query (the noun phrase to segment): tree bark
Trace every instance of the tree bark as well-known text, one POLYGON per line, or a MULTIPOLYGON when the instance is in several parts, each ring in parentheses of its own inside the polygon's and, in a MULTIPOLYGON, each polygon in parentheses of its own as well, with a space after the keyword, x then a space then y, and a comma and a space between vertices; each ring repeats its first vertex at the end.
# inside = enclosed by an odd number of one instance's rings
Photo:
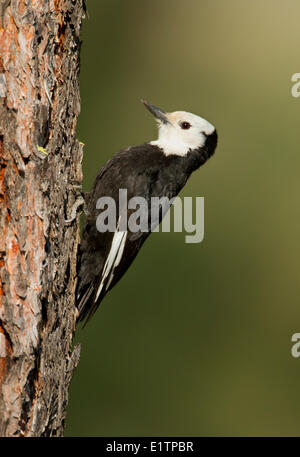
POLYGON ((78 76, 79 71, 80 31, 83 14, 83 0, 0 0, 0 436, 62 436, 68 398, 68 390, 74 369, 78 363, 80 348, 72 349, 72 340, 75 328, 75 314, 74 297, 77 247, 79 238, 78 217, 71 223, 66 223, 79 192, 82 176, 81 170, 82 144, 76 140, 75 131, 80 105, 78 76))

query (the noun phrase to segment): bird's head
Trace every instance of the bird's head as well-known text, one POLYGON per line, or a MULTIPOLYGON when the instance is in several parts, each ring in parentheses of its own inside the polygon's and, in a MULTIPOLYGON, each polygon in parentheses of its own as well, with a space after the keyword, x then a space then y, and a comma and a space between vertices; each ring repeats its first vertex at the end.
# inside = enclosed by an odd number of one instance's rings
POLYGON ((158 124, 159 131, 158 140, 150 142, 162 148, 165 155, 174 155, 185 156, 189 151, 204 148, 209 149, 209 155, 212 155, 217 144, 217 135, 215 127, 203 118, 189 112, 179 111, 168 113, 153 105, 144 100, 141 101, 154 116, 158 124))

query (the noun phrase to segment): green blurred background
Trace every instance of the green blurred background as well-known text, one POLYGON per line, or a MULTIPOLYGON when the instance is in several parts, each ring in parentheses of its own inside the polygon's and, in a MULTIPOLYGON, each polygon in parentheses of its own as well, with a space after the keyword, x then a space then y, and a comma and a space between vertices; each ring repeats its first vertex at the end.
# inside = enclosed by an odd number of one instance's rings
POLYGON ((88 0, 89 19, 84 23, 81 72, 82 110, 78 127, 78 138, 85 143, 84 168, 84 189, 89 190, 99 168, 119 149, 157 138, 155 122, 139 101, 142 97, 168 111, 184 110, 193 112, 211 121, 218 128, 219 144, 214 157, 192 176, 181 196, 205 196, 205 239, 200 245, 185 244, 183 233, 156 233, 150 237, 127 274, 106 298, 93 319, 84 330, 78 329, 75 342, 82 342, 82 356, 71 386, 66 432, 66 436, 137 436, 300 435, 300 360, 291 356, 291 335, 300 331, 300 303, 299 284, 300 262, 299 236, 300 232, 299 196, 300 137, 299 120, 300 100, 291 96, 291 75, 300 71, 299 54, 299 1, 262 0, 186 0, 88 0))

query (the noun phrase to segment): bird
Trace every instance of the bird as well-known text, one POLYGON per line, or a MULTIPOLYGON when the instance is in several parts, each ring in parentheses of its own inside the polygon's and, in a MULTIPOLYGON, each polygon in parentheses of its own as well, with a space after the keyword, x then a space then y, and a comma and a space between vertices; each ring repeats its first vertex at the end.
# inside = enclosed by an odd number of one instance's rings
MULTIPOLYGON (((106 294, 115 286, 128 269, 151 232, 161 221, 164 215, 164 210, 160 211, 150 230, 133 232, 129 227, 120 229, 120 219, 130 216, 130 211, 127 206, 120 203, 120 189, 126 189, 128 199, 136 196, 144 198, 149 204, 152 197, 166 197, 170 199, 175 198, 185 184, 192 173, 200 167, 213 155, 217 145, 218 137, 216 129, 211 123, 199 116, 185 111, 166 112, 145 100, 141 100, 144 105, 154 117, 158 126, 158 139, 139 145, 129 147, 118 152, 99 170, 91 190, 84 195, 86 211, 85 222, 79 247, 76 294, 77 322, 85 321, 84 326, 95 312, 106 294), (112 198, 119 210, 120 217, 114 231, 99 232, 97 225, 97 218, 100 212, 97 205, 97 200, 103 197, 112 198)), ((150 205, 148 210, 150 214, 150 205)))

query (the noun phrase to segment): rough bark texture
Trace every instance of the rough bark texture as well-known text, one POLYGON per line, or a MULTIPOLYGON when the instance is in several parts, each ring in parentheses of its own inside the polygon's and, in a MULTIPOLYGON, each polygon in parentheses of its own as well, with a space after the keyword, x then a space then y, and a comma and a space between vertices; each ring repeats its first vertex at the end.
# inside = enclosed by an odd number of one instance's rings
POLYGON ((62 436, 71 377, 79 359, 79 347, 72 352, 72 340, 75 324, 74 294, 78 237, 78 218, 72 223, 66 224, 80 187, 82 146, 76 139, 75 130, 80 107, 78 76, 79 70, 80 28, 83 15, 83 0, 0 0, 0 436, 62 436))

